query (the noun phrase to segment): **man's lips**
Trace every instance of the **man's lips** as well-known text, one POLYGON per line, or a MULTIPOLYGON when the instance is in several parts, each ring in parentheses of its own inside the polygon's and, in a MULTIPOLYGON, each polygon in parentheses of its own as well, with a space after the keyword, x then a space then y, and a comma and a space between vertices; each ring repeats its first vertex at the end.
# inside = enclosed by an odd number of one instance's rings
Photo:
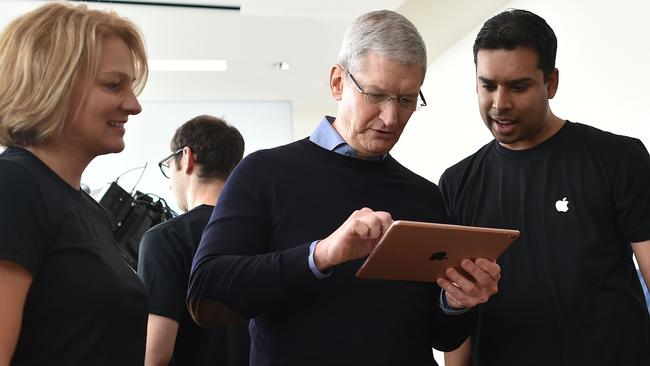
POLYGON ((376 129, 372 129, 372 131, 380 134, 387 135, 392 135, 396 133, 395 131, 391 131, 376 129))
POLYGON ((490 116, 490 120, 492 121, 492 126, 493 132, 497 133, 501 135, 508 135, 514 133, 517 123, 517 119, 511 117, 505 116, 490 116))
POLYGON ((507 126, 515 124, 517 122, 516 119, 507 117, 492 117, 491 115, 490 119, 496 123, 503 126, 507 126))

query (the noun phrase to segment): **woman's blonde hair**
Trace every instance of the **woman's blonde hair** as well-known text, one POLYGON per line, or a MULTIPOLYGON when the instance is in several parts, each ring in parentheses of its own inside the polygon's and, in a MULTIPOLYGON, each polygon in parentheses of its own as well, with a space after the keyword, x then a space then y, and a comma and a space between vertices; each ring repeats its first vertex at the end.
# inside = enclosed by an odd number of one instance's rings
POLYGON ((103 41, 109 37, 118 37, 127 44, 133 55, 136 80, 132 86, 137 95, 144 87, 148 74, 146 50, 139 30, 133 23, 111 11, 90 10, 86 5, 72 5, 58 2, 44 5, 13 20, 0 35, 0 146, 26 146, 38 144, 49 138, 58 138, 61 134, 68 116, 78 111, 68 111, 68 101, 73 87, 78 80, 86 82, 86 93, 94 81, 101 55, 103 41))

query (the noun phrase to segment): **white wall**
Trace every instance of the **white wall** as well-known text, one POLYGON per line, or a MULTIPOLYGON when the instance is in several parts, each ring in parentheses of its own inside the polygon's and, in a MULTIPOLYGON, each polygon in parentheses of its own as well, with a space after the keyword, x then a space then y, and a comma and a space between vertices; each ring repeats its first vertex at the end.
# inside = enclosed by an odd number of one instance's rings
MULTIPOLYGON (((648 68, 650 57, 650 26, 647 19, 650 12, 650 3, 643 0, 621 0, 614 2, 599 0, 516 0, 503 8, 521 8, 533 11, 546 19, 558 37, 558 52, 556 65, 560 71, 559 91, 551 103, 551 108, 558 117, 588 124, 608 131, 640 138, 650 148, 650 121, 647 115, 647 106, 650 101, 650 75, 648 68)), ((482 22, 430 64, 423 89, 429 105, 415 113, 393 153, 403 164, 436 183, 445 169, 477 150, 493 138, 479 116, 475 88, 475 68, 473 62, 472 47, 475 36, 482 22)))
MULTIPOLYGON (((148 164, 144 174, 136 189, 144 193, 152 193, 164 198, 171 207, 179 213, 175 200, 169 189, 169 181, 160 172, 157 162, 170 153, 169 142, 175 130, 186 121, 200 114, 210 114, 224 119, 239 130, 245 141, 245 154, 261 149, 285 144, 291 141, 291 106, 288 102, 142 102, 143 112, 139 115, 131 117, 126 125, 125 149, 122 153, 99 156, 92 161, 82 176, 82 182, 86 184, 101 197, 103 189, 125 171, 148 164)), ((140 175, 140 171, 134 171, 124 175, 117 183, 130 192, 140 175)))
POLYGON ((302 139, 310 135, 317 126, 320 121, 325 115, 336 116, 337 112, 337 105, 334 99, 330 96, 327 97, 330 99, 322 101, 325 103, 318 105, 293 105, 293 113, 292 117, 293 125, 292 135, 294 140, 302 139))

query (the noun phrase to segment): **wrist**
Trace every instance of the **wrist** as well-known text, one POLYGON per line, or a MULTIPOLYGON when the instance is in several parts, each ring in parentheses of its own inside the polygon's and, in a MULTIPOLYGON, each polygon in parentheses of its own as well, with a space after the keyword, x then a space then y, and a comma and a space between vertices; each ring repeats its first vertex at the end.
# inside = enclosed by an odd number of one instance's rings
POLYGON ((322 272, 330 268, 333 264, 327 260, 327 249, 328 245, 325 240, 317 241, 314 251, 313 259, 317 269, 322 272))
POLYGON ((447 315, 460 315, 470 310, 471 309, 465 308, 459 308, 455 307, 450 304, 449 303, 446 291, 444 291, 444 289, 440 291, 439 305, 443 312, 447 315))

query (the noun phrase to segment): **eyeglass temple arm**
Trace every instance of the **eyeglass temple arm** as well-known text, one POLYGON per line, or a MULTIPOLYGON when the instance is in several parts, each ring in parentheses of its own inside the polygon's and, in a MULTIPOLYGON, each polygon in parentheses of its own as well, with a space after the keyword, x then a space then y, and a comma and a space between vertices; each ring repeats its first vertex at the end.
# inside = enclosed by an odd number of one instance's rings
POLYGON ((420 98, 422 101, 421 106, 427 106, 427 103, 425 98, 421 90, 419 93, 420 98))

